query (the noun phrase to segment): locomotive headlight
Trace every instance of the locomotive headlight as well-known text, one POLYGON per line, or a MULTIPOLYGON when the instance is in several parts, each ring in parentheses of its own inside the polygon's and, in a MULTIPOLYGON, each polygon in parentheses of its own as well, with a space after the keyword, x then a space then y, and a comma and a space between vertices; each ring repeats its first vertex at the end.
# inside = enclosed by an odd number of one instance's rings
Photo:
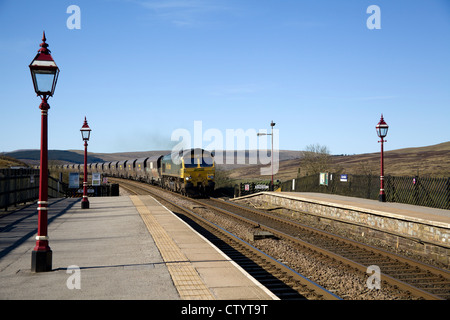
POLYGON ((208 179, 214 179, 214 175, 208 175, 208 179))

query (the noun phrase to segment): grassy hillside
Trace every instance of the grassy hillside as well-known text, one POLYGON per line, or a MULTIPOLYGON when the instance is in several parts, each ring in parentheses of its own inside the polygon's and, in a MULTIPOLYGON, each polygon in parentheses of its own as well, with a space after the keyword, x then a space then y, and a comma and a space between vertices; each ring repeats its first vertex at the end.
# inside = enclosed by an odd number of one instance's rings
MULTIPOLYGON (((450 177, 450 142, 443 143, 431 146, 418 148, 410 148, 394 150, 385 152, 385 175, 408 176, 415 176, 413 175, 440 177, 450 177)), ((380 162, 380 152, 377 153, 365 154, 355 156, 341 157, 337 157, 334 162, 336 169, 342 168, 353 171, 349 173, 367 174, 365 173, 379 174, 380 162)))
MULTIPOLYGON (((404 175, 411 176, 416 175, 438 177, 450 177, 450 141, 440 144, 424 147, 393 150, 385 152, 385 174, 399 176, 404 175)), ((235 151, 233 164, 217 164, 218 171, 217 176, 221 181, 230 184, 240 180, 269 180, 270 176, 261 176, 260 169, 268 166, 249 164, 255 162, 249 157, 251 153, 246 152, 242 158, 239 153, 235 151)), ((330 166, 328 171, 338 173, 379 175, 380 159, 379 151, 374 153, 346 156, 331 156, 330 166)), ((303 151, 279 150, 279 169, 274 178, 282 181, 305 175, 305 169, 302 163, 303 151)), ((147 151, 145 152, 110 153, 88 153, 88 162, 103 162, 107 161, 133 159, 168 153, 171 151, 147 151)), ((83 163, 84 150, 49 150, 49 161, 54 164, 71 163, 83 163)), ((39 164, 39 150, 21 150, 4 154, 29 164, 39 164)), ((221 157, 225 161, 227 156, 217 153, 216 158, 221 157)), ((5 162, 4 167, 10 166, 5 162)))
MULTIPOLYGON (((68 150, 48 150, 48 159, 50 164, 78 163, 84 163, 84 152, 76 152, 68 150)), ((40 150, 19 150, 7 153, 4 154, 9 157, 14 158, 30 165, 39 165, 40 157, 40 150)), ((88 162, 102 162, 103 160, 96 155, 88 153, 88 162)))
MULTIPOLYGON (((394 150, 385 152, 385 175, 406 176, 413 176, 415 175, 437 177, 450 177, 450 141, 436 145, 417 148, 410 148, 394 150)), ((380 171, 380 152, 347 156, 332 156, 330 166, 328 171, 337 173, 358 174, 371 174, 378 175, 380 171)), ((278 173, 274 175, 274 179, 278 179, 282 181, 305 175, 305 170, 301 158, 280 161, 278 173)), ((253 165, 224 172, 222 175, 226 178, 234 180, 270 179, 270 176, 260 176, 260 169, 268 166, 253 165)))
POLYGON ((28 164, 25 163, 14 158, 6 156, 1 156, 0 154, 0 168, 22 167, 28 167, 28 164))

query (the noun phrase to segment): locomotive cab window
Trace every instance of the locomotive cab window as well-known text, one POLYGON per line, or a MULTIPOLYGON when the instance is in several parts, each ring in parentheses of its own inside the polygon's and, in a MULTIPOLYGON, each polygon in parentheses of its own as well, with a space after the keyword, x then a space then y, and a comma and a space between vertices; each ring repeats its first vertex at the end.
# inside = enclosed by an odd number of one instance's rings
POLYGON ((196 158, 184 158, 184 167, 187 168, 196 168, 198 166, 198 162, 196 158))
POLYGON ((212 167, 213 165, 213 159, 210 157, 204 157, 203 156, 202 161, 201 167, 212 167))

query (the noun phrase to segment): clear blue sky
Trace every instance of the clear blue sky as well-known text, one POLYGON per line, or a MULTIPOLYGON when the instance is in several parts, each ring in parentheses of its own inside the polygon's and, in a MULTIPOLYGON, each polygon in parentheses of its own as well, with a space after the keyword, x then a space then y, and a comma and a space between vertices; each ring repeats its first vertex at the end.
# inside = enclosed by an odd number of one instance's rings
POLYGON ((450 0, 444 0, 198 0, 164 0, 26 1, 0 0, 0 23, 2 46, 0 51, 1 97, 0 151, 40 148, 40 100, 34 93, 28 65, 38 51, 43 29, 53 57, 61 70, 54 97, 49 99, 49 149, 82 149, 80 129, 85 115, 92 129, 89 152, 116 152, 158 150, 172 148, 171 135, 178 127, 193 131, 194 121, 202 121, 203 130, 216 129, 225 134, 226 129, 270 129, 270 120, 276 122, 280 149, 302 150, 309 144, 317 143, 328 146, 332 154, 353 154, 379 151, 375 127, 382 112, 390 127, 385 150, 436 144, 450 140, 450 0), (365 21, 372 15, 365 11, 371 4, 380 7, 380 29, 369 30, 365 21), (80 29, 69 29, 66 22, 72 15, 65 10, 72 4, 80 7, 80 29))

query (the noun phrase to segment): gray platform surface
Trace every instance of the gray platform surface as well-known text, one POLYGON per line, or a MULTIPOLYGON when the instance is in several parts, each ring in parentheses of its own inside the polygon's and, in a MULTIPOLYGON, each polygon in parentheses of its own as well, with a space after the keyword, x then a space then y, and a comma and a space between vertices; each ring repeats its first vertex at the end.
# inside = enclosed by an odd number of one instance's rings
POLYGON ((51 199, 49 211, 49 244, 53 252, 53 271, 42 273, 31 273, 31 253, 35 244, 34 238, 37 228, 37 216, 36 205, 31 205, 6 216, 0 219, 0 299, 175 299, 180 299, 177 291, 148 230, 128 197, 113 197, 109 198, 90 198, 91 209, 85 210, 80 208, 80 199, 51 199), (80 284, 80 289, 75 288, 75 284, 80 284), (67 269, 71 266, 78 269, 67 269))
POLYGON ((11 299, 81 299, 94 299, 109 300, 114 299, 181 300, 224 300, 231 299, 270 300, 276 297, 173 213, 149 196, 122 196, 118 197, 90 198, 90 209, 81 209, 80 199, 51 199, 49 209, 49 245, 53 252, 52 272, 31 273, 31 253, 34 248, 38 222, 36 204, 30 205, 0 218, 0 300, 11 299))

